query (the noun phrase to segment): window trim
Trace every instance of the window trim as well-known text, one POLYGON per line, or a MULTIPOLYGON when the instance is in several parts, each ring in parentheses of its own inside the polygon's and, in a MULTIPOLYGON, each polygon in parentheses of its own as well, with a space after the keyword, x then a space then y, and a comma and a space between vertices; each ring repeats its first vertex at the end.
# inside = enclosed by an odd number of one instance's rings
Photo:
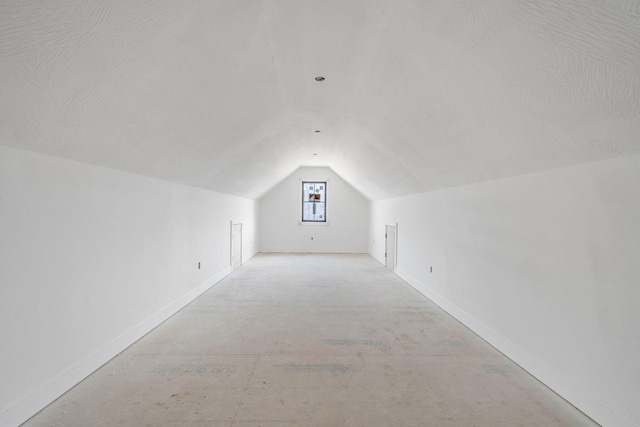
POLYGON ((327 189, 328 179, 323 181, 315 180, 311 180, 307 181, 301 179, 301 205, 300 203, 301 209, 300 215, 301 221, 298 223, 301 225, 310 225, 314 224, 323 225, 328 225, 329 223, 327 220, 327 189), (304 197, 305 193, 305 184, 324 184, 324 216, 323 220, 304 220, 304 207, 306 202, 304 197))

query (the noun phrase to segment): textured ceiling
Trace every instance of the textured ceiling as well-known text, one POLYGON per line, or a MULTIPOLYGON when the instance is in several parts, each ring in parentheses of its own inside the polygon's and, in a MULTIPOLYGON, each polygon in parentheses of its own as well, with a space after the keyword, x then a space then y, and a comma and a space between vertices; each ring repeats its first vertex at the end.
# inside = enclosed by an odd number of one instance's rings
POLYGON ((202 1, 80 0, 5 0, 0 3, 0 144, 256 199, 301 165, 329 166, 372 200, 445 188, 640 152, 640 0, 495 0, 491 1, 321 0, 202 1), (327 77, 323 83, 313 80, 318 74, 327 77))

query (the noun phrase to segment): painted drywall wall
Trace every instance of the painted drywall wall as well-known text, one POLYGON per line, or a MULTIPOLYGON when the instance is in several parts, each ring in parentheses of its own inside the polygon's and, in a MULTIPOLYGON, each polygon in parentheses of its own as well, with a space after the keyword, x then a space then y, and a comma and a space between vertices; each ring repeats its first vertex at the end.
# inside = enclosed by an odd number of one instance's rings
POLYGON ((638 307, 640 293, 640 156, 630 156, 616 159, 435 192, 371 203, 370 253, 380 262, 384 262, 384 225, 398 223, 397 274, 413 285, 588 415, 604 426, 640 426, 640 318, 638 307))
POLYGON ((323 167, 301 167, 272 189, 259 200, 259 214, 260 252, 325 252, 348 253, 367 253, 369 210, 369 201, 329 168, 323 167), (301 223, 301 209, 302 181, 327 181, 327 223, 301 223))
POLYGON ((243 220, 244 259, 249 259, 256 251, 257 202, 38 154, 0 147, 0 357, 0 425, 17 425, 226 275, 230 270, 230 220, 243 220))

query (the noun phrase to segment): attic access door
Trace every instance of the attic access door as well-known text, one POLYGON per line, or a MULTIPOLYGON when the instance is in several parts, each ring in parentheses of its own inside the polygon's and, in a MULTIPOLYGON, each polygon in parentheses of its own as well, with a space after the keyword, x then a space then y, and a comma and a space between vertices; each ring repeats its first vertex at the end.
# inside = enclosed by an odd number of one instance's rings
POLYGON ((242 223, 232 224, 231 237, 231 265, 233 270, 241 266, 242 262, 242 223))
POLYGON ((396 227, 387 225, 385 232, 385 266, 393 271, 395 270, 396 248, 396 227))

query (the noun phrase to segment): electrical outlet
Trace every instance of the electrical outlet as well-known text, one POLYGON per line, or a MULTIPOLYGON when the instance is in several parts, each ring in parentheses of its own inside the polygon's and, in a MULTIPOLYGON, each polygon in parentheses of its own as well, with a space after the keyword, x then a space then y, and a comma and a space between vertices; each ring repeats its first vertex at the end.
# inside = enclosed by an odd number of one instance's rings
POLYGON ((201 267, 201 263, 199 261, 198 263, 198 269, 202 268, 201 267))

